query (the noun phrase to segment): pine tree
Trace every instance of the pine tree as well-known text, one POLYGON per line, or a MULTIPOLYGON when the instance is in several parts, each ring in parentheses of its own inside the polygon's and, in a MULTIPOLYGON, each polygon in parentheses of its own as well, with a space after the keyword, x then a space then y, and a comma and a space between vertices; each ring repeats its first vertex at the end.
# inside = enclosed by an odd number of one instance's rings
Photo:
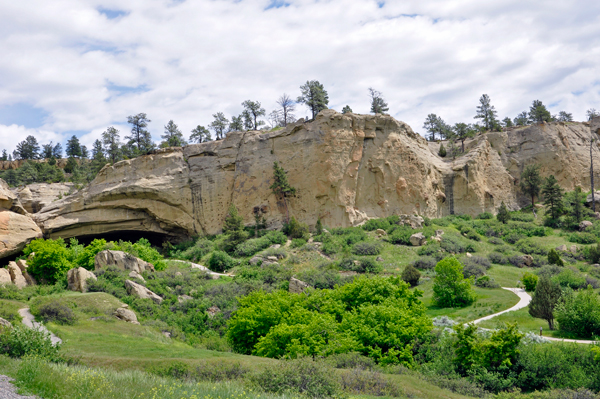
POLYGON ((559 285, 551 281, 549 277, 542 275, 539 279, 531 301, 529 305, 529 314, 534 317, 543 319, 548 322, 550 330, 554 330, 554 309, 560 299, 562 292, 559 285))
POLYGON ((514 119, 513 121, 515 126, 523 126, 527 125, 529 121, 527 112, 525 111, 524 111, 518 115, 514 119))
POLYGON ((509 221, 511 217, 509 212, 504 202, 505 201, 502 201, 496 217, 497 217, 497 220, 504 224, 505 224, 509 221))
POLYGON ((385 102, 382 96, 381 92, 377 91, 372 88, 368 88, 371 99, 371 112, 375 114, 382 114, 386 113, 389 109, 387 102, 385 102))
POLYGON ((193 128, 192 133, 190 137, 190 142, 194 143, 194 142, 198 143, 207 142, 212 140, 209 130, 203 126, 199 125, 194 129, 193 128))
POLYGON ((8 154, 6 149, 3 149, 2 154, 2 156, 0 158, 1 161, 8 161, 8 154))
POLYGON ((286 214, 289 221, 289 213, 286 198, 295 196, 297 190, 289 184, 285 170, 279 166, 277 162, 274 162, 274 182, 270 187, 275 195, 282 199, 283 199, 286 209, 286 214))
POLYGON ((504 127, 508 128, 513 126, 513 122, 509 117, 505 117, 502 121, 504 127))
POLYGON ((442 143, 440 146, 438 153, 439 156, 443 158, 444 157, 448 154, 447 153, 446 149, 442 143))
POLYGON ((132 125, 131 134, 124 137, 133 151, 133 155, 142 155, 147 154, 155 148, 155 146, 150 133, 146 128, 151 120, 148 119, 146 113, 140 113, 136 115, 131 115, 127 117, 127 122, 132 125))
POLYGON ((353 112, 350 106, 349 105, 345 105, 347 106, 344 106, 342 110, 342 114, 350 113, 354 113, 353 112))
POLYGON ((187 143, 184 138, 182 133, 172 119, 164 127, 164 135, 161 135, 161 137, 164 141, 161 144, 162 147, 182 147, 188 144, 187 143))
POLYGON ((583 204, 585 200, 585 196, 582 191, 581 187, 577 186, 574 191, 570 193, 566 196, 569 208, 569 215, 577 225, 583 220, 584 214, 584 208, 583 204))
POLYGON ((483 94, 479 99, 480 105, 477 107, 475 119, 481 119, 486 130, 492 130, 496 122, 497 112, 494 106, 492 106, 490 98, 487 94, 483 94))
POLYGON ((560 111, 558 115, 558 116, 557 120, 563 122, 571 122, 573 121, 573 117, 572 113, 569 113, 565 111, 560 111))
POLYGON ((62 144, 58 143, 54 146, 53 151, 53 157, 57 159, 61 159, 63 154, 62 144))
POLYGON ((53 157, 53 148, 52 141, 48 144, 46 144, 42 145, 42 149, 41 154, 42 159, 49 159, 53 157))
POLYGON ((328 108, 329 99, 328 94, 321 83, 317 81, 307 81, 304 85, 300 86, 301 94, 297 99, 297 102, 304 104, 312 111, 312 118, 313 120, 320 111, 328 108))
POLYGON ((217 141, 224 138, 226 132, 229 124, 229 121, 221 111, 213 115, 214 120, 209 126, 215 133, 217 141))
POLYGON ((121 159, 122 155, 120 139, 119 130, 111 126, 107 128, 107 130, 102 133, 102 141, 106 155, 111 162, 113 164, 121 159))
POLYGON ((231 121, 228 128, 229 131, 244 131, 243 115, 240 114, 239 116, 232 116, 231 121))
POLYGON ((551 174, 545 181, 542 189, 542 193, 544 197, 544 204, 546 207, 546 211, 550 213, 550 217, 554 220, 558 220, 563 210, 563 191, 555 177, 551 174))
POLYGON ((231 204, 229 208, 227 218, 226 216, 223 228, 223 233, 227 235, 227 236, 224 242, 224 249, 228 252, 233 252, 237 246, 248 238, 248 233, 244 230, 243 217, 239 215, 238 211, 234 204, 231 204))
POLYGON ((532 123, 536 123, 549 122, 553 119, 550 113, 543 104, 541 100, 534 100, 530 108, 529 115, 529 119, 532 123))
POLYGON ((82 155, 82 151, 80 143, 78 138, 74 135, 67 141, 66 148, 66 155, 69 157, 81 157, 82 155))
POLYGON ((315 231, 316 235, 319 235, 323 233, 323 227, 322 222, 320 216, 317 220, 316 226, 315 227, 315 231))
POLYGON ((467 124, 463 123, 456 123, 453 128, 454 137, 461 142, 461 150, 464 154, 465 149, 464 148, 464 142, 467 138, 471 138, 475 136, 475 130, 467 124))
POLYGON ((411 264, 410 264, 406 266, 401 275, 401 279, 407 283, 412 287, 414 287, 418 285, 421 275, 421 273, 411 264))
POLYGON ((549 265, 550 264, 551 264, 559 266, 564 266, 564 263, 556 249, 552 248, 548 253, 547 257, 549 265))
POLYGON ((253 126, 252 130, 258 130, 258 126, 264 125, 264 121, 259 121, 257 118, 266 114, 265 109, 261 107, 261 103, 257 101, 246 100, 242 104, 246 113, 252 118, 253 126))
POLYGON ((533 164, 525 167, 521 175, 520 187, 523 193, 531 197, 532 209, 536 203, 534 201, 535 197, 539 195, 542 183, 541 177, 539 173, 539 165, 533 164))
POLYGON ((28 135, 25 140, 17 144, 15 151, 13 153, 14 159, 24 159, 22 160, 39 159, 39 152, 40 148, 36 138, 32 135, 28 135))

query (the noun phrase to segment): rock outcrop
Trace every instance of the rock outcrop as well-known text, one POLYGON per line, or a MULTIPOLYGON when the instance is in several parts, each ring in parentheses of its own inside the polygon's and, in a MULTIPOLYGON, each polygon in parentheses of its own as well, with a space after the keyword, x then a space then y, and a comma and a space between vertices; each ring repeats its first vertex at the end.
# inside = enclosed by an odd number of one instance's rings
POLYGON ((0 268, 0 286, 11 284, 12 284, 12 281, 10 273, 8 269, 6 268, 0 268))
POLYGON ((128 293, 133 296, 144 299, 150 299, 159 305, 163 300, 162 298, 144 286, 140 284, 134 282, 130 280, 125 280, 125 286, 128 293))
POLYGON ((83 293, 87 292, 87 280, 90 279, 96 280, 97 278, 95 274, 85 269, 85 268, 80 267, 71 269, 67 273, 68 289, 72 291, 78 291, 83 293))
POLYGON ((95 271, 108 266, 114 266, 124 271, 127 270, 133 271, 139 274, 145 271, 154 271, 154 266, 151 264, 122 251, 105 250, 98 253, 95 258, 95 271))
POLYGON ((0 329, 3 328, 11 328, 13 327, 11 323, 3 318, 0 317, 0 329))
POLYGON ((23 275, 22 271, 21 270, 15 262, 9 262, 7 269, 9 271, 12 283, 13 284, 18 288, 21 289, 27 286, 27 281, 23 275))
POLYGON ((140 324, 137 319, 137 318, 136 314, 132 311, 128 309, 124 308, 117 308, 113 313, 114 316, 119 319, 133 324, 140 324))
MULTIPOLYGON (((453 160, 438 157, 435 143, 428 143, 406 124, 384 115, 340 114, 332 110, 324 110, 310 123, 299 122, 274 132, 230 132, 224 140, 159 150, 151 154, 105 166, 89 186, 70 196, 51 203, 34 216, 48 237, 90 236, 129 231, 152 233, 174 238, 219 233, 229 205, 233 203, 248 224, 253 223, 255 209, 264 214, 269 228, 279 228, 287 212, 313 227, 319 217, 326 226, 356 226, 371 218, 396 214, 438 217, 449 214, 476 214, 496 211, 502 201, 512 210, 528 203, 518 189, 519 174, 528 163, 540 164, 542 175, 554 174, 564 189, 589 185, 589 148, 591 135, 589 123, 547 123, 480 135, 466 143, 467 153, 453 160), (290 184, 298 189, 298 195, 284 202, 272 193, 273 162, 279 162, 287 172, 290 184)), ((600 152, 595 151, 595 161, 600 168, 600 152)))
POLYGON ((0 259, 17 254, 33 239, 42 237, 42 231, 23 207, 15 194, 10 189, 8 185, 4 180, 0 179, 0 259))
POLYGON ((311 286, 307 283, 293 277, 290 279, 289 286, 289 292, 298 294, 301 293, 306 292, 307 289, 311 286))
POLYGON ((13 190, 25 210, 30 213, 35 213, 39 211, 44 207, 61 198, 69 195, 74 189, 74 183, 67 182, 65 183, 36 183, 14 189, 13 190))

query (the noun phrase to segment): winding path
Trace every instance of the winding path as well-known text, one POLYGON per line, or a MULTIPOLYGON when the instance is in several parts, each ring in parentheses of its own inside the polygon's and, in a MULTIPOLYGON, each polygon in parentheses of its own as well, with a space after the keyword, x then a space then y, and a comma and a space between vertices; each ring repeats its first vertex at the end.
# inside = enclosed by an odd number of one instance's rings
POLYGON ((29 308, 22 308, 18 310, 20 316, 23 318, 22 323, 29 328, 35 329, 49 333, 53 344, 54 345, 62 343, 62 340, 53 333, 48 330, 44 325, 35 321, 35 317, 31 313, 29 308))
MULTIPOLYGON (((490 315, 477 319, 469 323, 477 324, 483 321, 489 320, 499 315, 518 310, 524 308, 528 306, 532 299, 530 295, 523 289, 517 288, 511 288, 503 287, 501 288, 512 292, 519 296, 520 300, 516 305, 506 310, 490 315)), ((544 338, 550 341, 561 342, 569 342, 583 344, 593 344, 597 341, 585 340, 579 340, 556 338, 544 336, 544 338)))

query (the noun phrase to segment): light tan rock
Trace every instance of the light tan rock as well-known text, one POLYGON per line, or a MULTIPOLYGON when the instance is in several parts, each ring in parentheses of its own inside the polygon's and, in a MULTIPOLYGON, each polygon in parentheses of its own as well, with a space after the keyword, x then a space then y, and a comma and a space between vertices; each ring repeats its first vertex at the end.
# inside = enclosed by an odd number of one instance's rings
POLYGON ((145 282, 145 280, 142 275, 137 272, 134 270, 132 270, 128 275, 129 277, 138 279, 142 281, 143 282, 145 282))
POLYGON ((8 265, 7 268, 10 274, 11 279, 12 283, 20 289, 21 289, 27 286, 27 282, 20 269, 15 262, 11 261, 8 265))
POLYGON ((125 285, 127 292, 131 295, 144 299, 150 299, 159 305, 163 300, 162 298, 142 285, 134 282, 130 280, 126 280, 125 285))
POLYGON ((10 273, 8 269, 4 268, 0 268, 0 286, 3 285, 13 284, 12 283, 12 281, 10 273))
POLYGON ((385 230, 381 229, 376 229, 375 232, 378 236, 386 236, 387 234, 385 230))
POLYGON ((289 286, 289 292, 298 294, 301 293, 306 292, 307 289, 310 288, 310 285, 300 280, 293 277, 290 279, 289 286))
POLYGON ((0 179, 0 209, 8 210, 22 215, 26 215, 27 213, 20 202, 17 195, 12 191, 7 183, 2 179, 0 179))
POLYGON ((0 259, 20 253, 27 244, 33 239, 42 237, 42 233, 40 229, 32 219, 28 216, 17 213, 4 209, 0 209, 0 259))
POLYGON ((571 253, 576 254, 578 250, 577 246, 576 245, 572 245, 569 249, 571 253))
POLYGON ((18 188, 13 190, 24 208, 27 212, 32 213, 39 212, 42 208, 67 195, 72 191, 74 191, 74 183, 66 182, 68 183, 37 183, 18 188))
POLYGON ((582 231, 583 231, 592 226, 593 226, 593 223, 589 221, 585 220, 579 224, 579 230, 582 231))
POLYGON ((566 252, 568 249, 566 245, 564 244, 562 245, 561 245, 555 248, 557 251, 561 251, 566 252))
POLYGON ((194 298, 188 295, 181 295, 179 296, 178 297, 178 302, 181 303, 191 300, 194 298))
POLYGON ((422 228, 424 220, 421 216, 415 215, 399 215, 399 224, 409 226, 414 229, 421 228, 422 228))
POLYGON ((70 269, 67 274, 68 289, 72 291, 78 291, 83 293, 87 292, 87 280, 89 279, 98 280, 94 273, 91 272, 82 267, 70 269))
POLYGON ((133 324, 140 324, 137 319, 137 317, 135 313, 131 310, 124 308, 120 307, 122 308, 118 308, 114 311, 113 315, 119 319, 133 324))
POLYGON ((208 316, 212 318, 213 317, 217 315, 217 314, 221 312, 221 310, 220 308, 216 306, 211 306, 213 307, 208 308, 206 312, 207 312, 208 316))
POLYGON ((410 241, 413 246, 421 246, 425 244, 426 242, 426 237, 422 234, 424 233, 417 233, 412 235, 411 234, 410 241))
POLYGON ((35 279, 27 272, 28 265, 26 260, 22 259, 16 261, 17 266, 19 267, 25 279, 26 279, 27 285, 36 285, 37 283, 35 279))
POLYGON ((0 317, 0 331, 3 328, 11 328, 13 327, 11 323, 3 318, 0 317))
POLYGON ((122 251, 105 250, 98 253, 95 258, 95 270, 98 270, 107 266, 114 266, 122 270, 129 270, 134 271, 139 274, 145 271, 149 271, 154 272, 154 266, 151 264, 122 251))
POLYGON ((530 255, 523 255, 522 258, 523 264, 526 266, 531 266, 533 263, 533 257, 530 255))

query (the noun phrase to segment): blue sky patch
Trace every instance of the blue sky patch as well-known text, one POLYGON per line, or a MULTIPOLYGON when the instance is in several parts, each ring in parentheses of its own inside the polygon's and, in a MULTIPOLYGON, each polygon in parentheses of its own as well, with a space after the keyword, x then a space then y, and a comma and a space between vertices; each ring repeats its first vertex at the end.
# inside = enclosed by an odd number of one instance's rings
POLYGON ((283 0, 271 0, 270 4, 264 9, 267 10, 274 8, 288 7, 291 4, 283 0))
POLYGON ((5 125, 10 125, 14 124, 28 128, 37 128, 43 125, 49 114, 45 110, 23 103, 17 103, 12 105, 0 106, 0 124, 5 125))
POLYGON ((109 19, 116 19, 125 15, 129 14, 129 12, 121 10, 116 10, 100 8, 99 7, 98 11, 109 19))
POLYGON ((117 96, 128 94, 136 94, 150 91, 150 88, 145 84, 140 85, 136 86, 123 86, 117 85, 111 82, 109 82, 106 86, 109 91, 117 96))

